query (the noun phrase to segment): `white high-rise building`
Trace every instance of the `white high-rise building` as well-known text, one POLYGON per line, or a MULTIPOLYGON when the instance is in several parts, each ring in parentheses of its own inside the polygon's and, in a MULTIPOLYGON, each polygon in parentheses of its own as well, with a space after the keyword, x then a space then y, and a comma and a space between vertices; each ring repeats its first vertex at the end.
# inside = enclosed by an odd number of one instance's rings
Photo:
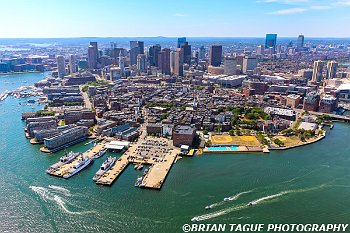
POLYGON ((63 78, 66 74, 65 73, 65 60, 64 56, 60 55, 59 54, 56 58, 57 64, 58 76, 59 78, 63 78))
POLYGON ((70 74, 76 73, 77 72, 77 68, 76 55, 71 54, 69 57, 69 66, 70 74))
POLYGON ((324 62, 320 60, 316 61, 314 61, 313 74, 312 78, 312 82, 317 82, 321 81, 322 77, 323 68, 324 66, 324 62))
POLYGON ((243 59, 243 69, 242 69, 244 74, 248 73, 246 72, 249 71, 255 71, 253 70, 257 67, 258 63, 257 59, 256 57, 246 56, 243 59))
POLYGON ((175 57, 175 52, 174 51, 170 51, 170 67, 171 73, 174 73, 175 57))
POLYGON ((262 45, 260 45, 256 47, 256 55, 260 55, 259 56, 264 54, 264 46, 262 45))
POLYGON ((140 71, 145 71, 147 67, 146 62, 146 55, 144 54, 138 54, 137 57, 137 69, 140 71))
POLYGON ((335 61, 331 61, 327 63, 327 70, 326 79, 331 79, 336 78, 336 75, 338 67, 338 63, 335 61))
POLYGON ((226 56, 224 60, 224 74, 227 75, 235 75, 236 73, 237 66, 237 62, 235 58, 233 57, 226 56))

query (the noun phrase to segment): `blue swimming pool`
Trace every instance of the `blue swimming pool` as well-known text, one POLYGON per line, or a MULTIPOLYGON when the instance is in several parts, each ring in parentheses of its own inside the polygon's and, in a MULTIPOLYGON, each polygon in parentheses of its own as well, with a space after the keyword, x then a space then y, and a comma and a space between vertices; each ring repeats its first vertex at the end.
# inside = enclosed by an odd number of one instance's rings
POLYGON ((232 146, 230 147, 208 147, 208 151, 237 151, 238 149, 238 147, 236 146, 232 146))

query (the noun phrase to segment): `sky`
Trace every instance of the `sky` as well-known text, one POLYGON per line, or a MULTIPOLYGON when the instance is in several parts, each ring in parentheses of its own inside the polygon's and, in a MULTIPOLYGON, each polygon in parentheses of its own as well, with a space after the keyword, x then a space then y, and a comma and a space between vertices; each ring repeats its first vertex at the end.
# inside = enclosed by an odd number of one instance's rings
POLYGON ((152 37, 156 36, 175 37, 183 36, 192 37, 264 37, 266 33, 277 33, 279 37, 294 37, 299 34, 303 34, 308 37, 350 37, 350 0, 0 0, 0 38, 53 38, 76 37, 152 37))

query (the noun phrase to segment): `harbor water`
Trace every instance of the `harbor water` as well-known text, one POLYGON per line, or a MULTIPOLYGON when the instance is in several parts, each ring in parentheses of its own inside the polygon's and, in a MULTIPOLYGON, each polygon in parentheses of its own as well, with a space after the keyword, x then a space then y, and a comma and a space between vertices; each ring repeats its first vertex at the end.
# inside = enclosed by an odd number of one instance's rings
MULTIPOLYGON (((17 99, 10 96, 0 104, 1 139, 0 144, 0 232, 131 232, 182 232, 182 224, 191 223, 192 217, 197 217, 203 223, 349 223, 350 217, 350 124, 336 123, 334 129, 329 131, 325 139, 310 145, 285 151, 273 151, 269 154, 207 154, 179 160, 172 168, 161 190, 142 189, 134 187, 135 180, 143 173, 129 166, 111 187, 98 186, 91 179, 107 156, 102 157, 78 174, 67 180, 47 175, 44 171, 65 153, 45 154, 39 151, 40 145, 31 145, 24 135, 24 124, 21 120, 21 112, 38 110, 43 106, 35 105, 27 105, 27 99, 17 99), (256 205, 250 206, 246 205, 253 201, 256 205), (231 197, 229 201, 222 201, 226 197, 231 197), (207 205, 212 209, 206 210, 207 205)), ((0 75, 0 93, 13 90, 20 86, 29 85, 44 78, 43 73, 14 75, 0 75)), ((84 152, 93 145, 84 142, 69 148, 69 150, 84 152)))

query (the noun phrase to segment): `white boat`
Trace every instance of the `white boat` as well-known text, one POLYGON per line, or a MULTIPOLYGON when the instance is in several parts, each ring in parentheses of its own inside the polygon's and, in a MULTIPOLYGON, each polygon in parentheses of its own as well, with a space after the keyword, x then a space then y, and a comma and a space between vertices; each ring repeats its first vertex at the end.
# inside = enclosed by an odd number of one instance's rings
POLYGON ((149 170, 150 169, 145 169, 143 173, 144 177, 146 175, 149 170))
POLYGON ((46 172, 50 174, 52 172, 57 170, 65 164, 66 164, 74 160, 80 153, 75 153, 71 151, 67 154, 61 157, 59 162, 56 163, 49 167, 46 171, 46 172))
POLYGON ((135 171, 138 167, 138 164, 135 164, 134 167, 135 171))
POLYGON ((208 210, 213 208, 212 205, 208 205, 210 206, 206 206, 205 209, 208 210))
POLYGON ((143 169, 143 165, 139 165, 137 168, 137 170, 142 170, 143 169))
POLYGON ((193 222, 198 222, 199 221, 199 217, 194 217, 190 220, 193 222))
POLYGON ((99 152, 94 155, 94 159, 97 159, 101 157, 105 154, 107 150, 100 150, 99 152))
POLYGON ((141 185, 143 178, 144 177, 138 177, 136 183, 135 182, 135 187, 137 187, 141 185))
POLYGON ((113 157, 108 157, 106 161, 104 161, 100 168, 95 175, 94 174, 93 180, 96 181, 101 177, 115 164, 116 159, 115 157, 111 158, 113 157))
POLYGON ((225 201, 230 201, 230 198, 229 197, 225 197, 224 200, 225 201))
POLYGON ((63 178, 67 179, 74 175, 83 169, 90 164, 93 160, 93 159, 86 156, 87 157, 82 156, 73 166, 73 169, 75 170, 65 173, 67 174, 63 175, 63 178))

